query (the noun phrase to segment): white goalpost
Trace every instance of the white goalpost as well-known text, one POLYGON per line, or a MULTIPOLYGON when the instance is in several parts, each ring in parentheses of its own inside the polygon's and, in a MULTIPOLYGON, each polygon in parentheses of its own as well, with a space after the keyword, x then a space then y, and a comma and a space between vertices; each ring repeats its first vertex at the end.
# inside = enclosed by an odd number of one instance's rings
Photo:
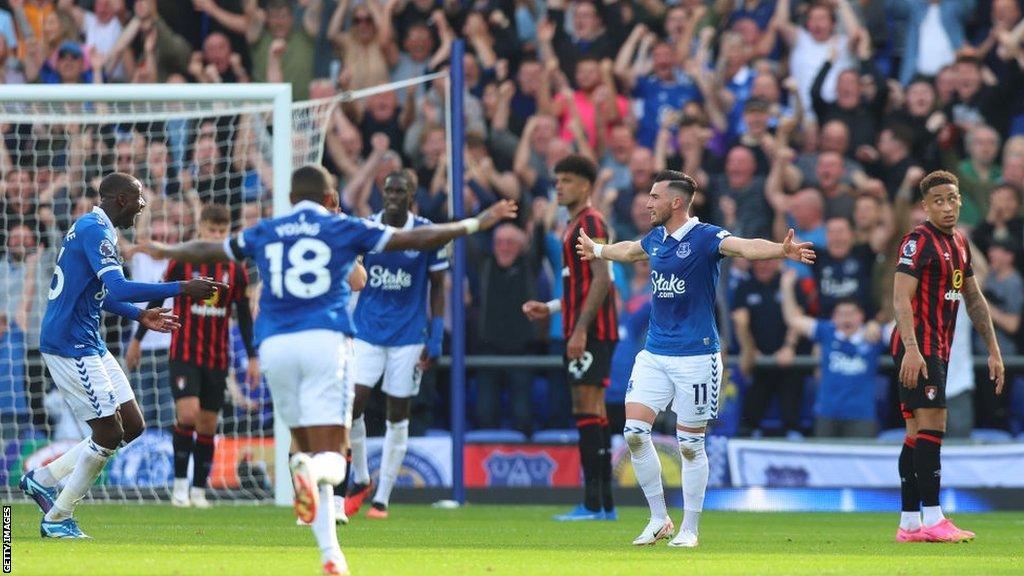
MULTIPOLYGON (((113 171, 128 171, 141 178, 151 205, 139 222, 140 234, 164 234, 167 240, 180 240, 192 233, 200 202, 230 203, 235 229, 254 217, 289 211, 288 191, 293 162, 317 162, 323 149, 324 106, 292 105, 290 84, 161 84, 157 85, 37 85, 5 86, 0 92, 0 170, 2 174, 3 270, 0 279, 0 395, 0 495, 21 497, 16 485, 22 472, 58 456, 88 431, 81 422, 76 422, 45 375, 38 353, 39 322, 45 309, 45 295, 62 235, 71 221, 96 203, 95 184, 101 176, 113 171), (301 130, 292 132, 293 114, 306 121, 301 130)), ((211 476, 211 498, 286 503, 291 501, 289 476, 270 469, 287 470, 288 440, 275 443, 273 453, 267 449, 274 438, 289 439, 288 429, 278 424, 270 429, 269 391, 247 397, 243 384, 235 389, 234 418, 224 417, 225 433, 218 436, 218 449, 225 457, 216 461, 211 476)), ((166 340, 143 341, 141 364, 126 370, 147 420, 147 433, 116 456, 90 495, 101 500, 140 501, 165 498, 170 471, 167 436, 173 423, 173 407, 166 378, 166 340)), ((126 346, 135 327, 104 319, 105 335, 112 349, 126 346)), ((126 262, 137 279, 154 282, 158 278, 144 277, 126 262)), ((156 261, 147 267, 151 273, 162 265, 156 261)))
MULTIPOLYGON (((126 245, 141 237, 173 243, 194 238, 201 205, 214 202, 229 206, 234 231, 254 224, 259 218, 288 213, 290 177, 294 166, 324 163, 327 146, 346 147, 361 133, 349 116, 362 114, 377 99, 405 93, 414 102, 416 134, 444 132, 447 154, 458 160, 429 170, 445 169, 445 214, 451 214, 452 164, 462 164, 457 153, 447 84, 439 95, 432 82, 450 75, 446 71, 293 103, 289 84, 9 85, 0 90, 0 397, 0 499, 21 499, 19 476, 59 456, 88 433, 88 428, 72 415, 45 370, 38 348, 40 324, 61 240, 73 221, 98 203, 97 186, 102 176, 118 170, 140 178, 149 204, 133 230, 120 232, 126 245), (430 90, 441 111, 438 118, 424 120, 421 110, 430 90)), ((172 431, 175 420, 168 370, 169 335, 148 333, 134 344, 135 324, 104 313, 102 330, 109 349, 122 362, 148 425, 144 435, 116 453, 88 497, 94 501, 139 502, 169 499, 173 467, 172 431)), ((209 500, 291 505, 292 493, 288 467, 290 431, 275 419, 266 382, 253 391, 244 383, 247 361, 238 326, 232 326, 228 389, 215 442, 215 454, 207 491, 209 500)), ((363 145, 364 161, 354 151, 359 177, 344 175, 361 182, 359 196, 365 202, 375 176, 366 177, 393 161, 423 170, 425 136, 392 144, 390 157, 363 145)), ((136 253, 124 265, 135 281, 159 281, 167 264, 136 253)), ((250 268, 251 286, 259 280, 250 268)))

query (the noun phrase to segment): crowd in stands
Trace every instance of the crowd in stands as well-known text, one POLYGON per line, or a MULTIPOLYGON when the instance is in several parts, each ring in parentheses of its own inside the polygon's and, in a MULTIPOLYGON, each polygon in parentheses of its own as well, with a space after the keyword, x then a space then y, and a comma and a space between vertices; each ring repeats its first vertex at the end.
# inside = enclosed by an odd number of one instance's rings
MULTIPOLYGON (((719 317, 731 365, 732 435, 869 436, 900 425, 891 370, 885 367, 897 244, 922 215, 916 204, 916 184, 928 170, 948 169, 960 177, 961 226, 972 242, 976 273, 990 302, 1004 358, 1023 350, 1024 262, 1024 2, 1010 0, 369 0, 0 0, 0 84, 290 82, 296 102, 447 70, 454 41, 465 40, 465 188, 457 191, 473 213, 504 197, 520 202, 520 219, 470 243, 468 353, 504 356, 563 353, 559 318, 538 328, 519 311, 524 300, 556 298, 561 289, 560 245, 568 217, 554 203, 552 166, 574 152, 600 165, 593 200, 622 240, 648 233, 647 192, 658 169, 683 170, 700 183, 692 214, 741 236, 781 239, 790 227, 819 252, 815 266, 732 260, 723 263, 719 317), (821 358, 817 370, 793 366, 794 358, 811 353, 821 358)), ((3 213, 0 271, 0 423, 3 430, 55 435, 62 411, 40 362, 38 329, 60 240, 74 219, 97 204, 96 180, 113 169, 134 173, 144 184, 149 207, 137 234, 170 242, 191 238, 202 202, 229 204, 236 230, 271 212, 272 169, 252 117, 105 124, 34 122, 27 114, 22 122, 0 121, 0 201, 3 213)), ((336 175, 343 210, 362 218, 382 209, 382 178, 399 167, 416 171, 416 210, 433 221, 449 220, 444 77, 424 84, 342 103, 325 121, 323 164, 336 175)), ((569 426, 569 399, 561 370, 502 370, 471 373, 469 422, 476 428, 513 428, 524 433, 569 426)), ((951 436, 966 436, 975 426, 1019 433, 1024 425, 1024 385, 1010 368, 1006 393, 997 399, 985 372, 974 374, 970 357, 985 352, 964 316, 959 323, 949 387, 951 436)), ((172 424, 165 358, 168 343, 155 333, 130 346, 131 325, 107 317, 109 347, 126 361, 151 424, 172 424)), ((608 397, 611 414, 619 414, 633 356, 642 347, 651 294, 645 262, 614 268, 622 334, 608 397)), ((267 393, 233 386, 227 424, 243 430, 267 429, 272 416, 267 393)), ((414 408, 413 434, 446 425, 447 374, 434 370, 414 408)), ((158 280, 164 265, 137 253, 125 265, 137 279, 158 280)))

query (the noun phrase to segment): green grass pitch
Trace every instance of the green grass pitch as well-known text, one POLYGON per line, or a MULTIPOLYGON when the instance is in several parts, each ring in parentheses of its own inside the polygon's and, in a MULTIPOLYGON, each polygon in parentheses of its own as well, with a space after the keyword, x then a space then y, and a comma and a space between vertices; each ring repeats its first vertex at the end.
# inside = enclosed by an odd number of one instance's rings
MULTIPOLYGON (((338 533, 354 576, 447 575, 619 575, 632 576, 737 574, 741 575, 846 574, 969 575, 1024 574, 1024 513, 959 514, 954 519, 979 535, 975 542, 966 544, 893 544, 897 514, 798 514, 707 512, 702 521, 699 549, 670 549, 664 544, 636 549, 629 543, 646 522, 646 509, 622 508, 619 522, 555 523, 549 517, 563 510, 549 507, 472 505, 459 510, 437 510, 429 507, 397 504, 387 521, 372 521, 360 516, 338 533)), ((290 509, 226 505, 210 510, 176 509, 166 505, 82 505, 76 515, 84 531, 94 538, 87 541, 45 541, 38 537, 39 510, 30 504, 13 506, 13 573, 17 575, 193 575, 202 576, 319 574, 319 556, 310 529, 296 526, 290 509)))

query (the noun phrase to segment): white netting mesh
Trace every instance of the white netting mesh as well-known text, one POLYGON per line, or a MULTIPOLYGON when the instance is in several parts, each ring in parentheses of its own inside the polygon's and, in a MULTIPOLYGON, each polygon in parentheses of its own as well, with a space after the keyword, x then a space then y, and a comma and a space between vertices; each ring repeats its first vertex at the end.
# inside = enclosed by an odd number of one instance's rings
MULTIPOLYGON (((247 226, 270 214, 274 196, 273 107, 271 101, 193 102, 103 102, 5 101, 0 93, 0 222, 0 441, 0 495, 21 497, 16 485, 22 472, 41 465, 67 450, 88 433, 88 427, 73 416, 46 371, 39 353, 40 322, 47 304, 46 295, 62 238, 73 221, 96 205, 98 181, 113 170, 134 174, 143 182, 148 204, 135 229, 124 233, 126 243, 142 237, 171 242, 194 238, 200 209, 205 202, 229 206, 234 230, 247 226)), ((135 328, 133 323, 105 313, 102 328, 109 348, 125 367, 148 425, 145 435, 118 452, 105 471, 91 497, 112 500, 166 499, 173 475, 172 429, 176 420, 168 375, 169 335, 149 333, 141 340, 138 360, 128 369, 126 358, 135 328)), ((266 500, 273 497, 274 446, 272 405, 265 384, 254 390, 243 384, 247 360, 236 322, 231 326, 232 367, 219 426, 208 494, 211 499, 266 500)), ((340 105, 361 95, 348 93, 292 105, 292 166, 321 162, 327 147, 334 147, 326 164, 338 173, 340 184, 352 181, 351 170, 381 157, 355 145, 363 102, 340 105)), ((137 281, 160 281, 167 264, 137 253, 124 262, 127 273, 137 281)), ((259 289, 253 273, 253 291, 259 289)), ((377 86, 370 93, 389 89, 377 86)))

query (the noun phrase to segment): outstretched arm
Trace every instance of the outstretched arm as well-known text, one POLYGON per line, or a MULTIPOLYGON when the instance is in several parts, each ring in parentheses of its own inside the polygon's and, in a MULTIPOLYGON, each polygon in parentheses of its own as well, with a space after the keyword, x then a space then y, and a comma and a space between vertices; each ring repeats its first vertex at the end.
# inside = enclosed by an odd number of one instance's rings
POLYGON ((168 245, 163 243, 155 242, 139 246, 138 249, 157 259, 171 259, 176 261, 196 264, 203 263, 228 262, 232 260, 226 243, 193 240, 188 242, 174 245, 168 245))
POLYGON ((509 200, 500 200, 482 212, 477 217, 464 219, 458 222, 417 227, 411 230, 402 230, 394 232, 383 248, 387 251, 404 250, 426 250, 440 247, 455 238, 475 233, 480 230, 486 230, 495 226, 503 220, 516 218, 517 212, 517 207, 515 203, 509 200))
POLYGON ((728 236, 722 240, 719 249, 724 256, 744 258, 748 260, 788 259, 807 264, 812 264, 816 257, 811 242, 794 242, 795 231, 790 228, 782 244, 762 239, 746 239, 733 236, 728 236))
POLYGON ((648 259, 648 255, 639 241, 624 241, 608 245, 595 243, 582 229, 576 247, 577 252, 583 260, 589 261, 597 259, 603 259, 620 262, 630 262, 648 259))
POLYGON ((962 292, 969 316, 973 325, 984 341, 989 351, 989 357, 988 361, 990 373, 990 378, 996 383, 996 393, 1000 394, 1004 385, 1005 375, 1003 363, 988 304, 974 276, 964 279, 964 287, 962 292))

